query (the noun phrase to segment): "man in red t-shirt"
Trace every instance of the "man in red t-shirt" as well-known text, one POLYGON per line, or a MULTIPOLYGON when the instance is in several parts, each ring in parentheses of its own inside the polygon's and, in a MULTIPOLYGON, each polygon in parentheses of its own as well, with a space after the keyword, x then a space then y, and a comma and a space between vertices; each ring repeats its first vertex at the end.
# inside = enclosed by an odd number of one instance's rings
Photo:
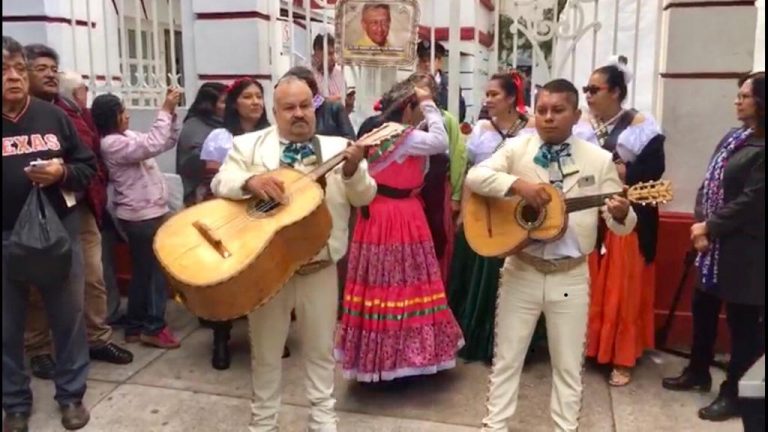
MULTIPOLYGON (((41 44, 32 44, 24 47, 29 67, 30 93, 39 99, 50 102, 63 110, 72 122, 82 143, 96 155, 98 168, 83 197, 88 206, 80 206, 81 229, 80 234, 84 258, 85 284, 85 298, 84 309, 91 359, 117 364, 128 364, 134 359, 132 353, 112 342, 112 329, 107 323, 107 297, 103 274, 100 226, 106 210, 107 196, 106 192, 107 172, 100 155, 99 136, 87 118, 88 114, 72 100, 59 95, 58 54, 51 48, 41 44)), ((33 374, 39 378, 51 379, 55 368, 48 324, 39 294, 33 289, 30 301, 25 338, 25 346, 33 374)))

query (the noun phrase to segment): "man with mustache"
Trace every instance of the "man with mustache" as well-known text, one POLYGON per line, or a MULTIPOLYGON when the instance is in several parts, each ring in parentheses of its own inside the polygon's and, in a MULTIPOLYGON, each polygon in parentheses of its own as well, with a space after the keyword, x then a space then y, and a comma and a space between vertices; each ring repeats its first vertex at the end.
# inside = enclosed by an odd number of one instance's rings
POLYGON ((281 359, 291 320, 291 311, 295 308, 306 374, 306 396, 311 403, 308 430, 314 432, 335 432, 338 419, 334 410, 334 365, 333 350, 338 300, 337 267, 333 264, 346 254, 348 239, 348 224, 351 206, 359 207, 369 204, 376 194, 376 184, 368 173, 362 147, 349 146, 345 138, 316 135, 313 95, 307 83, 296 76, 286 75, 275 86, 273 110, 276 126, 236 137, 232 148, 211 185, 212 190, 217 196, 237 200, 256 198, 286 202, 286 192, 290 187, 269 173, 283 165, 307 172, 343 151, 346 161, 325 176, 325 201, 332 218, 332 230, 327 246, 308 264, 301 268, 268 303, 249 313, 253 394, 250 432, 277 431, 280 402, 281 359))
MULTIPOLYGON (((76 102, 59 95, 59 55, 50 47, 40 44, 31 44, 24 47, 28 63, 30 94, 63 110, 74 126, 80 141, 96 155, 98 168, 87 189, 81 194, 88 206, 79 206, 81 227, 80 236, 83 251, 85 278, 85 295, 84 314, 92 359, 117 364, 127 364, 133 361, 133 354, 112 342, 112 329, 107 323, 107 295, 102 266, 102 242, 99 228, 105 216, 107 172, 100 157, 98 133, 89 125, 93 122, 86 118, 89 114, 81 109, 76 102)), ((30 301, 25 338, 25 347, 33 374, 42 379, 51 379, 55 369, 49 327, 38 291, 33 289, 30 301)))

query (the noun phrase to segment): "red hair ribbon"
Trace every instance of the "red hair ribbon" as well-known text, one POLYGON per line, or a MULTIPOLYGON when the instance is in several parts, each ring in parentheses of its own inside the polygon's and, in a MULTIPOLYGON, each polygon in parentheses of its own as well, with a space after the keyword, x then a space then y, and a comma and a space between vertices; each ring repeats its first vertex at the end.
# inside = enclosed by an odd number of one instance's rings
POLYGON ((517 91, 516 102, 516 106, 517 110, 521 113, 526 113, 525 99, 523 96, 524 89, 523 80, 519 72, 513 69, 510 73, 516 86, 517 91))
POLYGON ((382 105, 381 100, 377 100, 374 104, 373 109, 376 112, 381 112, 382 110, 382 105))
POLYGON ((235 80, 229 84, 225 90, 226 93, 230 93, 233 89, 243 82, 251 79, 247 77, 242 77, 235 80))

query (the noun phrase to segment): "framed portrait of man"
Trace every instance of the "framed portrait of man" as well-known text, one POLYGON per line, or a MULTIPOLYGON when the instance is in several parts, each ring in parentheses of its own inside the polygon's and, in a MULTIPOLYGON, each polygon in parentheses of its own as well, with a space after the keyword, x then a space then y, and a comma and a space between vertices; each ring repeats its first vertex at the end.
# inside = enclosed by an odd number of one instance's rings
POLYGON ((342 53, 342 63, 346 65, 375 66, 409 66, 414 63, 416 56, 415 50, 418 36, 419 10, 418 0, 340 0, 336 7, 336 18, 337 52, 342 53))

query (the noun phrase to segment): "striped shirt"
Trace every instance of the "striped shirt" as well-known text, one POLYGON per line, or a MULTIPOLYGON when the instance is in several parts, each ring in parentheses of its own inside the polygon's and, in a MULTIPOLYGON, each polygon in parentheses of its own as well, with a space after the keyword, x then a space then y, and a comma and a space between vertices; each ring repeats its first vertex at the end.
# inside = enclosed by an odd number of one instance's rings
POLYGON ((324 97, 339 97, 342 104, 344 103, 345 93, 345 81, 343 73, 340 66, 336 65, 329 75, 328 80, 328 90, 326 95, 325 82, 325 76, 321 72, 314 68, 312 68, 313 73, 318 85, 319 93, 324 97))

